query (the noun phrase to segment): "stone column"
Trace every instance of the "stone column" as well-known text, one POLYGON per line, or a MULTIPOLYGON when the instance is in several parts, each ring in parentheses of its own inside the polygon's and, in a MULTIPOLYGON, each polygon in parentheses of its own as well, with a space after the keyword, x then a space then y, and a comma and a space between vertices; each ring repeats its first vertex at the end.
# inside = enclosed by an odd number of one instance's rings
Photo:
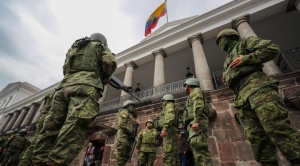
POLYGON ((20 113, 19 111, 15 111, 13 114, 13 115, 8 124, 5 128, 5 132, 7 130, 10 130, 18 117, 20 113))
POLYGON ((10 120, 12 116, 12 113, 8 113, 10 114, 5 115, 6 118, 0 130, 0 132, 3 132, 10 120))
MULTIPOLYGON (((138 67, 135 63, 134 61, 130 61, 130 62, 124 64, 126 68, 125 76, 124 80, 124 84, 127 86, 132 87, 133 80, 134 70, 138 67)), ((128 94, 124 91, 122 91, 121 94, 121 96, 127 95, 128 94)))
MULTIPOLYGON (((237 29, 238 33, 239 33, 241 38, 246 38, 250 36, 257 36, 249 24, 249 15, 245 16, 243 16, 236 19, 232 21, 232 25, 234 29, 237 29)), ((263 64, 263 71, 268 75, 276 75, 281 73, 281 72, 278 68, 273 60, 272 60, 263 64)))
POLYGON ((105 85, 104 88, 102 95, 103 96, 99 99, 98 103, 100 103, 104 102, 106 96, 107 90, 107 85, 105 85))
POLYGON ((192 48, 194 61, 196 76, 199 81, 201 89, 204 90, 213 90, 214 88, 212 79, 210 71, 206 58, 205 53, 202 46, 203 42, 202 34, 197 34, 188 38, 188 41, 191 48, 192 48))
POLYGON ((40 106, 33 119, 32 122, 33 123, 35 124, 38 123, 39 119, 42 114, 42 110, 44 106, 45 102, 45 101, 44 99, 40 106))
POLYGON ((158 50, 153 52, 152 53, 155 58, 154 74, 154 78, 153 85, 154 87, 157 86, 165 84, 165 78, 164 63, 164 59, 165 57, 166 59, 167 55, 164 50, 164 48, 163 50, 162 48, 158 50))
POLYGON ((35 112, 36 108, 38 105, 38 104, 34 102, 35 103, 32 103, 28 112, 24 120, 21 125, 21 127, 28 126, 30 123, 33 117, 33 115, 35 112))
POLYGON ((28 108, 27 107, 23 107, 21 110, 21 112, 14 125, 13 128, 17 128, 20 127, 20 126, 22 123, 27 113, 28 108))

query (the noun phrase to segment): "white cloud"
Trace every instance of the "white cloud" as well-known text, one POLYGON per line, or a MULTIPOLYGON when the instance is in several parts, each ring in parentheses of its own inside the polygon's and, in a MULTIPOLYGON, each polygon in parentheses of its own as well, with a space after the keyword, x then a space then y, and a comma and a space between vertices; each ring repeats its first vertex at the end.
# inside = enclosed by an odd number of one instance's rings
MULTIPOLYGON (((4 88, 8 83, 26 81, 42 89, 52 85, 62 79, 62 66, 64 62, 65 54, 71 45, 75 40, 89 35, 95 32, 103 33, 107 38, 110 49, 116 53, 120 52, 140 42, 144 37, 144 29, 146 21, 151 13, 164 1, 142 0, 103 1, 97 0, 78 1, 70 0, 50 1, 42 0, 38 4, 34 1, 25 2, 17 0, 12 0, 8 3, 0 3, 0 17, 3 21, 0 25, 0 37, 5 40, 0 43, 0 75, 1 79, 0 86, 0 90, 4 88)), ((169 21, 172 21, 195 15, 200 15, 230 1, 226 0, 213 1, 207 0, 187 0, 185 1, 179 0, 168 1, 168 11, 169 21)), ((156 29, 167 22, 164 16, 159 22, 156 29)))

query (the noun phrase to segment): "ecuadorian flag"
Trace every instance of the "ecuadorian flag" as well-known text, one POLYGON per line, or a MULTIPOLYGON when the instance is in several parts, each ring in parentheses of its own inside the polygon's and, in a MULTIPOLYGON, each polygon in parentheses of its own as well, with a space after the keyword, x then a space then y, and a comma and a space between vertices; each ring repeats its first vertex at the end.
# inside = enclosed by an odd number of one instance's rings
POLYGON ((157 23, 159 20, 159 18, 165 15, 167 11, 166 8, 166 3, 164 3, 158 7, 149 17, 146 23, 145 30, 145 36, 149 35, 151 33, 151 29, 155 28, 157 24, 157 23))

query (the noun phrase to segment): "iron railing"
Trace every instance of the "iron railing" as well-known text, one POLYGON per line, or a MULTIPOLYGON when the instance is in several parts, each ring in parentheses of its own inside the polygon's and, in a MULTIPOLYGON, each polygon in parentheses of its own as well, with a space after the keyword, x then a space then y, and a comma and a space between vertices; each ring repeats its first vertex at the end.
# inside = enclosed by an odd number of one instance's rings
POLYGON ((213 71, 213 77, 215 85, 215 88, 218 89, 226 88, 227 87, 223 82, 222 80, 223 70, 219 70, 217 71, 213 71))
POLYGON ((186 79, 182 80, 158 86, 142 91, 135 93, 135 95, 139 97, 140 101, 138 101, 133 97, 130 95, 126 95, 106 102, 100 103, 100 115, 103 115, 116 112, 122 107, 123 102, 124 102, 129 99, 135 101, 135 105, 137 106, 141 106, 159 102, 163 96, 163 95, 168 94, 172 94, 176 98, 185 96, 185 90, 183 86, 184 83, 186 79))
MULTIPOLYGON (((172 94, 176 97, 182 97, 186 95, 183 85, 186 79, 182 80, 163 85, 154 87, 146 90, 135 93, 140 99, 140 101, 136 101, 136 105, 139 106, 145 105, 161 101, 162 96, 168 93, 172 94)), ((300 47, 292 50, 281 53, 276 63, 282 72, 283 73, 287 73, 296 71, 300 71, 300 47)), ((122 103, 129 99, 137 100, 130 95, 126 95, 106 102, 100 103, 100 113, 101 115, 115 112, 122 107, 122 103)), ((222 81, 222 76, 223 70, 218 70, 213 72, 214 85, 216 89, 221 89, 227 87, 222 81)))
POLYGON ((296 48, 296 49, 291 50, 281 53, 277 61, 277 65, 283 73, 288 73, 298 71, 300 70, 300 48, 296 48))

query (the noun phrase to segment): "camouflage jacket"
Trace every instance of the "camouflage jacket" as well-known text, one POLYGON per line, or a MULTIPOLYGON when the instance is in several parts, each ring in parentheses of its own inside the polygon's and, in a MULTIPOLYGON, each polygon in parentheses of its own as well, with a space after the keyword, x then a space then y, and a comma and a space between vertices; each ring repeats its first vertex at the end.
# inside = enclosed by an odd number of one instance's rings
POLYGON ((171 102, 166 102, 168 103, 164 106, 162 111, 159 117, 158 125, 161 126, 162 130, 163 131, 167 132, 171 131, 175 130, 174 131, 178 129, 178 117, 179 111, 175 105, 175 104, 171 102))
POLYGON ((95 41, 91 41, 84 45, 79 45, 74 43, 67 53, 65 62, 64 67, 64 77, 58 87, 63 87, 71 85, 76 85, 81 84, 93 86, 103 90, 103 84, 107 84, 109 79, 116 68, 116 61, 115 57, 107 46, 105 46, 100 42, 95 41))
POLYGON ((16 152, 20 152, 28 147, 30 143, 27 139, 26 137, 17 135, 14 135, 9 142, 7 146, 7 150, 9 151, 16 152))
MULTIPOLYGON (((280 51, 278 46, 274 44, 269 40, 265 40, 252 36, 250 37, 241 39, 236 45, 233 49, 230 54, 227 55, 224 64, 224 69, 225 83, 231 88, 235 91, 235 106, 237 107, 241 106, 245 103, 249 96, 255 92, 259 89, 263 87, 277 83, 277 81, 271 77, 268 76, 261 71, 262 64, 269 61, 273 59, 279 55, 280 51), (242 65, 238 67, 233 68, 229 66, 232 61, 240 55, 245 55, 242 59, 242 65)), ((258 104, 262 101, 257 101, 258 104)))
POLYGON ((183 118, 184 124, 186 127, 191 124, 195 122, 196 123, 200 123, 200 126, 207 128, 208 126, 208 111, 209 109, 208 104, 205 98, 204 97, 202 90, 199 88, 193 88, 192 92, 189 95, 186 102, 185 107, 186 107, 184 112, 183 114, 183 118))
POLYGON ((128 110, 124 109, 121 109, 118 114, 118 121, 117 119, 118 130, 117 135, 118 141, 122 140, 127 141, 134 138, 134 132, 133 134, 134 126, 135 122, 136 124, 135 118, 130 114, 128 110))
POLYGON ((157 137, 159 134, 156 129, 153 128, 151 129, 144 128, 139 134, 137 138, 137 141, 136 148, 143 152, 154 152, 156 151, 156 147, 159 146, 159 141, 158 143, 157 137))

